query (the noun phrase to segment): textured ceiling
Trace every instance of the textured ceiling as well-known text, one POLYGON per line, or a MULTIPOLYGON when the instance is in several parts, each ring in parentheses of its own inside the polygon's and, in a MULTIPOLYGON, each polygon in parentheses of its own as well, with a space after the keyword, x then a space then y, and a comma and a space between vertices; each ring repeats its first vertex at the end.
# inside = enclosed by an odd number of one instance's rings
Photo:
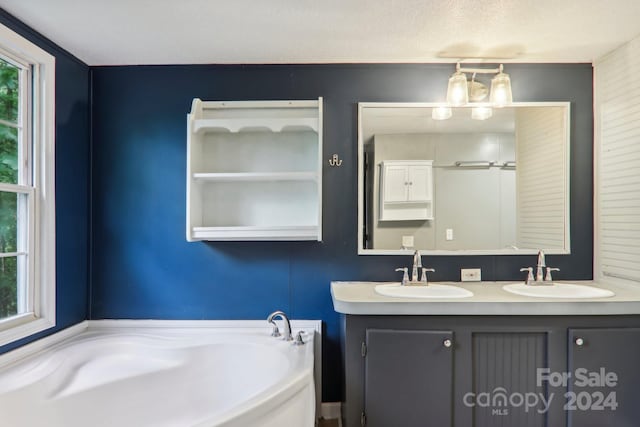
POLYGON ((499 59, 504 62, 591 62, 640 34, 640 0, 295 0, 0 0, 1 7, 90 65, 229 63, 292 63, 449 62, 467 58, 499 59))

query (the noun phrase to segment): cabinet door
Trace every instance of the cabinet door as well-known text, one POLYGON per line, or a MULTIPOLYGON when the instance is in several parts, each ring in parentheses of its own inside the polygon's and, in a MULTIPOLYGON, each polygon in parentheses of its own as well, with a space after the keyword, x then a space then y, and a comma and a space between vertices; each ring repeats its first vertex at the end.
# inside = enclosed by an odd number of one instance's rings
POLYGON ((569 373, 573 376, 568 382, 569 394, 565 400, 568 414, 568 425, 572 427, 637 427, 640 422, 640 406, 637 401, 640 394, 640 328, 608 328, 604 329, 569 329, 569 373), (612 373, 616 378, 616 385, 611 387, 612 373), (592 378, 595 383, 584 383, 587 377, 592 378), (603 382, 608 376, 609 384, 603 382), (617 402, 617 407, 613 407, 617 402))
POLYGON ((366 334, 367 344, 365 366, 365 414, 367 427, 414 426, 427 426, 442 427, 451 426, 452 418, 452 375, 453 345, 445 345, 445 339, 452 343, 453 333, 449 331, 425 331, 368 329, 366 334))
POLYGON ((385 166, 384 175, 384 195, 383 202, 387 203, 390 202, 406 202, 408 195, 408 177, 407 166, 385 166))
POLYGON ((517 399, 521 396, 533 397, 544 396, 548 401, 548 394, 546 388, 537 384, 537 371, 548 366, 547 334, 534 332, 486 332, 488 333, 472 333, 473 348, 472 352, 473 362, 472 394, 465 398, 466 406, 473 403, 473 427, 543 427, 548 426, 546 410, 543 404, 538 400, 534 406, 520 405, 517 399), (490 401, 484 400, 489 395, 490 401))
POLYGON ((408 170, 408 180, 409 184, 408 201, 413 202, 430 201, 432 197, 431 192, 431 166, 410 166, 408 170))

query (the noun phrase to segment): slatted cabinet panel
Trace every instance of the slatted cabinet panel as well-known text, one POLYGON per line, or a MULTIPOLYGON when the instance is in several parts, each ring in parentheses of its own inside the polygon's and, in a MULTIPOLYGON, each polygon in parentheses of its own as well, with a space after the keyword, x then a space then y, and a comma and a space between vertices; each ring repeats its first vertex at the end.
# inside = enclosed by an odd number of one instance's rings
POLYGON ((615 51, 595 64, 595 78, 596 95, 595 111, 596 133, 596 158, 597 260, 596 269, 599 275, 624 279, 640 282, 640 166, 640 84, 640 37, 615 51))

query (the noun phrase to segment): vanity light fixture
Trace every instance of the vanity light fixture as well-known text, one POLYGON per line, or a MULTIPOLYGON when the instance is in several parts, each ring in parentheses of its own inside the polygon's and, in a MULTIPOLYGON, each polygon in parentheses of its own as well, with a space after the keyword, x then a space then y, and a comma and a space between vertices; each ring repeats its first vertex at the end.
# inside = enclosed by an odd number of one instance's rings
POLYGON ((434 107, 432 110, 432 119, 435 120, 446 120, 452 117, 452 111, 451 107, 443 106, 437 106, 439 107, 434 107))
POLYGON ((456 72, 449 79, 447 94, 447 101, 450 106, 461 106, 469 103, 469 101, 476 102, 482 101, 486 96, 488 91, 485 85, 479 82, 475 81, 476 74, 495 74, 491 82, 490 99, 490 103, 496 107, 502 107, 512 102, 512 94, 509 74, 503 73, 503 64, 500 64, 498 68, 489 69, 479 68, 462 68, 460 63, 456 63, 456 72), (465 73, 472 73, 472 79, 468 81, 465 73))

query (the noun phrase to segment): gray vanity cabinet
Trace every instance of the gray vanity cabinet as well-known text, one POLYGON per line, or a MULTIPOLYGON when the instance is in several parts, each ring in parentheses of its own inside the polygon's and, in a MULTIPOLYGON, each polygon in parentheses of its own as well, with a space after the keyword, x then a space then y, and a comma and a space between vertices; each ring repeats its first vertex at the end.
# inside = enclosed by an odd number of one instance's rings
POLYGON ((472 404, 476 396, 487 395, 503 388, 513 393, 545 393, 544 388, 536 386, 536 369, 550 367, 560 369, 548 363, 549 348, 565 348, 566 337, 554 333, 551 339, 546 328, 532 328, 518 321, 497 326, 472 317, 416 316, 345 316, 345 374, 346 396, 344 409, 345 427, 413 427, 509 427, 518 426, 541 427, 548 425, 560 425, 564 421, 533 410, 526 412, 521 408, 488 407, 472 404))
POLYGON ((640 316, 449 316, 345 315, 344 320, 345 399, 343 412, 345 427, 393 427, 397 426, 482 427, 638 427, 640 421, 640 316), (609 372, 616 375, 615 386, 612 378, 609 372), (567 381, 558 379, 568 375, 567 381))
POLYGON ((568 381, 569 389, 566 401, 569 427, 637 427, 640 422, 640 328, 602 328, 598 329, 569 329, 569 371, 574 377, 568 381))
POLYGON ((362 417, 368 427, 385 427, 400 425, 405 427, 432 426, 451 426, 452 403, 453 359, 453 333, 448 331, 401 330, 384 329, 366 329, 366 341, 362 351, 365 366, 364 383, 364 413, 362 417))

